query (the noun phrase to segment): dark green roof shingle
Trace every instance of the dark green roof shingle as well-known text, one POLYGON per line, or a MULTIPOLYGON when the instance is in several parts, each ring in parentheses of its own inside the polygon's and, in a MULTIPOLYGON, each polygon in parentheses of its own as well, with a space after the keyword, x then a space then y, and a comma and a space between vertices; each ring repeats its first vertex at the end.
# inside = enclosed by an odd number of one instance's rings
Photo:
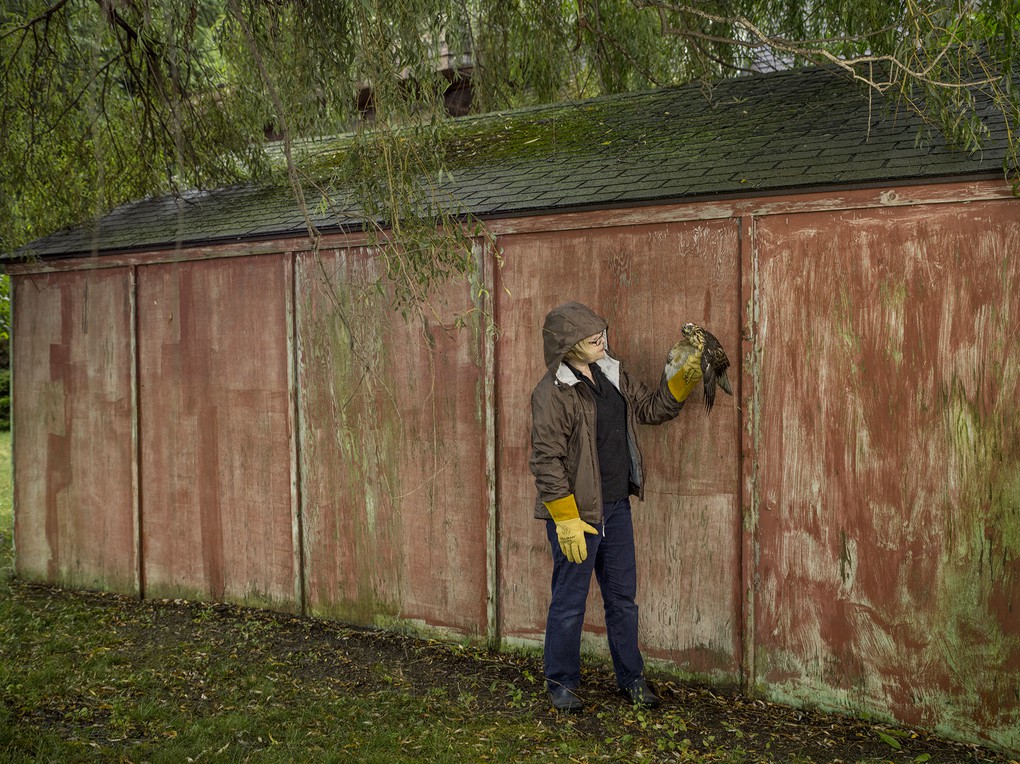
MULTIPOLYGON (((443 190, 476 216, 505 216, 610 205, 678 201, 722 195, 793 191, 850 184, 920 181, 1000 173, 1006 149, 1005 132, 991 110, 984 116, 991 132, 980 151, 967 153, 949 146, 936 130, 924 141, 917 141, 922 122, 912 112, 894 109, 858 84, 830 69, 803 69, 722 81, 707 90, 699 84, 455 120, 451 178, 444 181, 443 190)), ((27 251, 39 257, 58 257, 98 251, 131 250, 302 234, 308 229, 289 188, 234 187, 173 198, 150 199, 127 205, 102 218, 94 228, 61 232, 35 242, 27 251)), ((313 212, 313 222, 324 231, 359 224, 356 218, 341 220, 313 212)))

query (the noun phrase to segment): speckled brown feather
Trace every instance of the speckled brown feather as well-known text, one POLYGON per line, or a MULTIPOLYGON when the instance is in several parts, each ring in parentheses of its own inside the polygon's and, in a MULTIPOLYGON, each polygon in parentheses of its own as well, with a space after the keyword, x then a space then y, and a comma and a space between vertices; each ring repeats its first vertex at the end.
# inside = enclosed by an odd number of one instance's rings
POLYGON ((708 331, 693 323, 685 323, 681 330, 683 337, 670 352, 669 362, 671 366, 675 363, 677 370, 693 351, 700 348, 702 352, 701 364, 706 408, 710 411, 715 404, 716 387, 720 388, 729 395, 733 394, 726 372, 730 365, 729 361, 718 339, 708 331))

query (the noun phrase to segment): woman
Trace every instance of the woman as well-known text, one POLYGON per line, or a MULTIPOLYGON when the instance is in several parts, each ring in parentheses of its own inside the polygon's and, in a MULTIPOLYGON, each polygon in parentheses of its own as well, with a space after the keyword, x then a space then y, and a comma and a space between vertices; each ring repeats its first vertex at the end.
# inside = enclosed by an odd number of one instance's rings
POLYGON ((532 453, 530 464, 539 493, 534 516, 545 520, 553 558, 552 594, 546 626, 544 661, 547 689, 554 709, 579 712, 584 705, 576 693, 580 683, 580 642, 591 575, 595 574, 604 601, 607 636, 617 684, 633 703, 651 707, 659 704, 643 675, 644 663, 638 647, 638 609, 636 603, 636 562, 629 496, 643 497, 644 477, 634 424, 660 424, 677 416, 686 397, 701 378, 700 352, 692 355, 676 375, 653 390, 628 375, 617 360, 606 354, 606 321, 584 305, 569 302, 550 311, 544 321, 543 340, 547 372, 532 393, 532 453))

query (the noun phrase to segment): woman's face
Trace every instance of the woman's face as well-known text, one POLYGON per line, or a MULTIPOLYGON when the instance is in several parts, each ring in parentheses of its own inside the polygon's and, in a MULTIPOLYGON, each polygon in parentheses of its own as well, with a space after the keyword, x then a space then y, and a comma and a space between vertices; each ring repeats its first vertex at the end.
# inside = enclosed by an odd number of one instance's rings
POLYGON ((596 335, 593 335, 587 338, 580 343, 579 351, 585 355, 583 362, 589 364, 599 360, 605 357, 605 344, 606 334, 604 331, 596 335))

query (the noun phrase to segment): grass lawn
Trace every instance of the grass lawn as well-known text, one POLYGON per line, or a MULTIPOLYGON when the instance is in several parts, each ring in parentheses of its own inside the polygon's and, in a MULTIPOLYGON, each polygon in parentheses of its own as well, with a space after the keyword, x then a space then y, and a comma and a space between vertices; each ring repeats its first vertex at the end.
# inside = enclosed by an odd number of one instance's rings
POLYGON ((534 654, 494 652, 466 645, 444 644, 277 613, 181 601, 143 601, 119 595, 66 591, 12 579, 10 435, 0 433, 0 762, 368 762, 387 764, 406 762, 770 762, 790 764, 813 762, 1009 762, 1009 758, 914 731, 767 704, 718 689, 654 675, 664 706, 652 712, 628 706, 614 691, 610 669, 602 663, 586 664, 586 714, 560 717, 550 710, 543 690, 541 657, 534 654))

